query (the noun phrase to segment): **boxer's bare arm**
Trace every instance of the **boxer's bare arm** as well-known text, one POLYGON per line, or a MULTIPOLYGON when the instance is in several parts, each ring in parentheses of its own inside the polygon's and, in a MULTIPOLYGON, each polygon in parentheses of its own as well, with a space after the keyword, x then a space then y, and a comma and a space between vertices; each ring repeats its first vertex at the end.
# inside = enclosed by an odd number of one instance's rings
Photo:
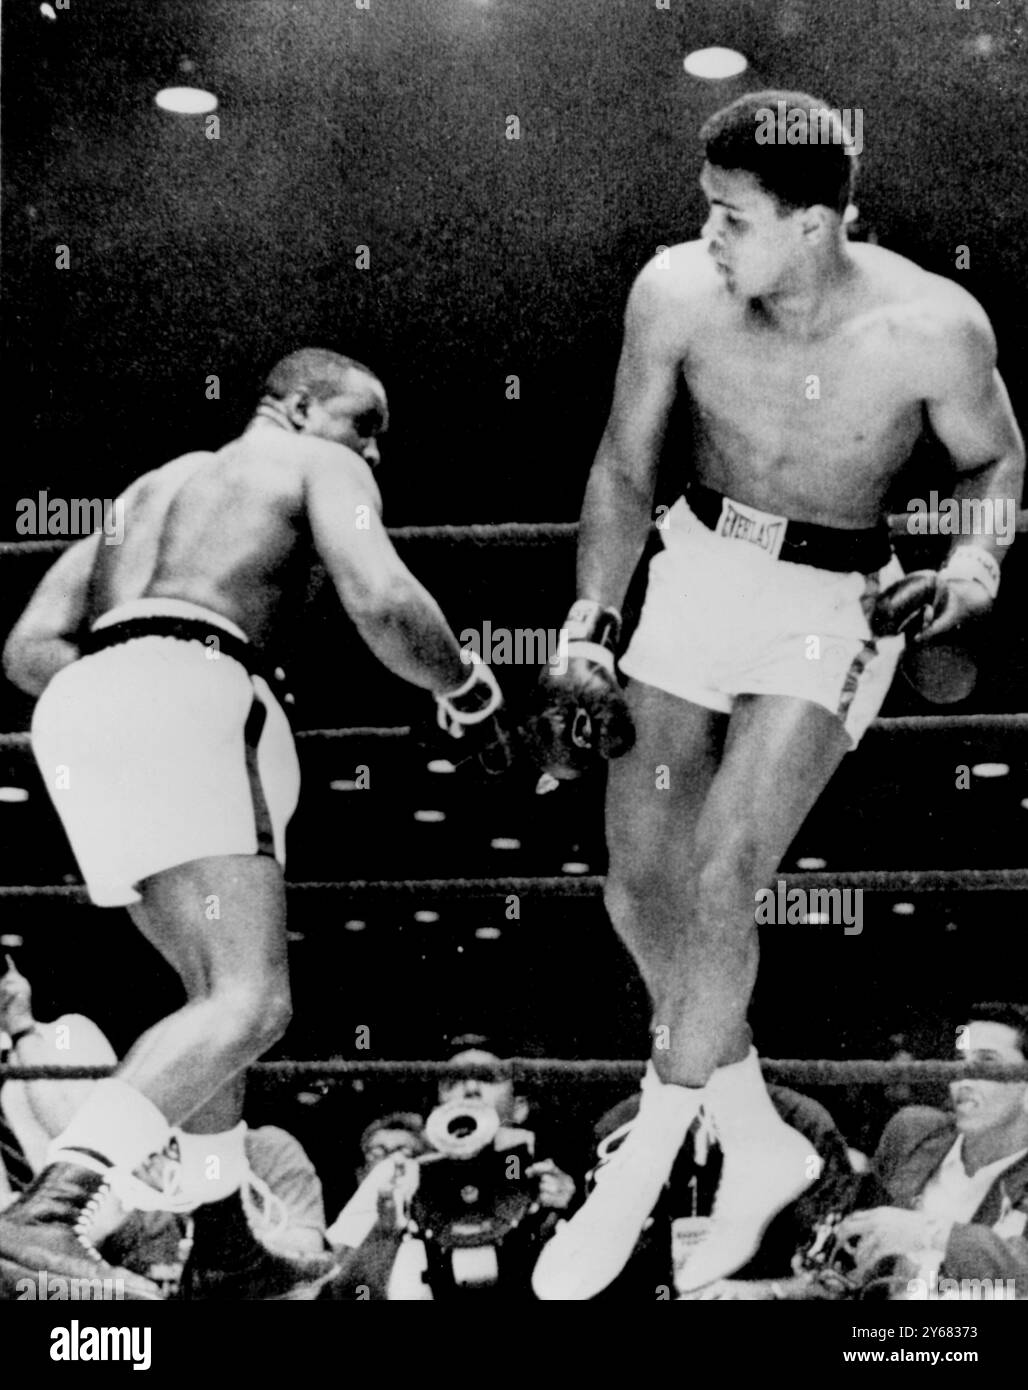
POLYGON ((377 659, 402 679, 440 695, 454 690, 468 678, 456 638, 435 600, 399 558, 381 521, 381 498, 367 465, 357 455, 333 445, 332 458, 313 457, 306 473, 306 508, 315 549, 325 565, 349 617, 377 659))
MULTIPOLYGON (((985 314, 969 296, 961 296, 956 317, 947 316, 937 323, 936 342, 929 346, 927 361, 930 372, 926 407, 933 430, 948 452, 958 475, 953 487, 954 498, 992 500, 988 510, 995 518, 1008 517, 1020 503, 1024 484, 1025 448, 1003 383, 996 369, 996 342, 985 314)), ((954 548, 967 543, 986 548, 1001 562, 1012 535, 982 534, 956 537, 954 548)))
POLYGON ((3 670, 8 679, 27 694, 39 696, 59 670, 73 662, 79 655, 76 638, 86 617, 90 582, 102 534, 97 532, 72 544, 47 572, 8 637, 3 654, 3 670))
POLYGON ((640 273, 631 292, 626 310, 624 337, 610 416, 588 480, 580 524, 578 555, 578 595, 619 609, 649 532, 658 461, 666 424, 681 377, 681 329, 673 309, 678 307, 669 289, 673 272, 651 263, 640 273))

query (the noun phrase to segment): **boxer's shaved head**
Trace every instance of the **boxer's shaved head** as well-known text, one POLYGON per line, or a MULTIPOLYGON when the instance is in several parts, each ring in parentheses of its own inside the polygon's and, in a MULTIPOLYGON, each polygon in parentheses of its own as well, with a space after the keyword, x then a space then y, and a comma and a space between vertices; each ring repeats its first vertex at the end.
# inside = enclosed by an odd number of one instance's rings
POLYGON ((278 361, 267 376, 253 420, 270 419, 285 428, 341 444, 360 455, 373 468, 380 462, 378 439, 388 427, 388 406, 385 390, 378 376, 361 362, 329 349, 309 347, 296 350, 278 361))
POLYGON ((306 390, 315 400, 325 401, 346 391, 350 374, 358 371, 378 381, 376 373, 360 362, 329 349, 309 347, 300 349, 279 360, 269 373, 262 390, 262 395, 284 400, 298 390, 306 390))
POLYGON ((822 205, 841 215, 853 197, 858 155, 838 112, 821 99, 804 92, 773 89, 744 94, 709 118, 699 130, 708 163, 723 170, 749 172, 785 211, 822 205), (804 112, 810 127, 806 141, 791 143, 779 138, 787 129, 791 112, 804 112), (768 139, 769 113, 775 117, 775 138, 768 139), (816 123, 809 118, 814 111, 816 123))

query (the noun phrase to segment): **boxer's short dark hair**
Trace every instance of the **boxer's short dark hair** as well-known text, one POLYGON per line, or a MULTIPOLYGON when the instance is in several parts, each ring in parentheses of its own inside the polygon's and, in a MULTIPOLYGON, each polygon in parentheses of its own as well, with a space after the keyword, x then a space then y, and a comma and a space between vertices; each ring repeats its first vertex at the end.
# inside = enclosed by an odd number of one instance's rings
POLYGON ((975 1003, 967 1012, 965 1018, 966 1022, 990 1022, 1008 1027, 1017 1032, 1020 1050, 1028 1061, 1028 1006, 1016 1003, 997 1001, 975 1003))
POLYGON ((263 386, 262 395, 283 399, 299 389, 307 389, 315 400, 322 401, 345 391, 347 376, 355 370, 377 379, 376 373, 359 361, 329 349, 311 347, 300 349, 280 359, 270 371, 263 386))
POLYGON ((789 112, 800 108, 807 113, 833 110, 828 103, 806 93, 774 89, 744 94, 709 117, 699 131, 708 163, 722 169, 751 173, 764 190, 789 211, 823 204, 841 215, 853 196, 858 156, 847 153, 846 144, 840 141, 787 144, 774 141, 762 143, 756 138, 769 110, 777 117, 780 102, 785 102, 786 120, 789 112))

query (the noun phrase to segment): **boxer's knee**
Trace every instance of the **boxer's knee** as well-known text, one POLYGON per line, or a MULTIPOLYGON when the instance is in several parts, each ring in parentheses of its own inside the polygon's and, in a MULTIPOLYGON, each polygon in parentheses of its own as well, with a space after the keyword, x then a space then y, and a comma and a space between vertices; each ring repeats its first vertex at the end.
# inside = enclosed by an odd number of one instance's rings
POLYGON ((257 1056, 268 1049, 284 1035, 293 1015, 288 981, 271 978, 237 984, 216 992, 211 997, 217 1008, 220 1029, 226 1044, 234 1049, 240 1048, 257 1056))
POLYGON ((292 1005, 291 996, 287 985, 281 985, 262 995, 258 1009, 260 1035, 263 1048, 266 1049, 280 1040, 287 1030, 292 1018, 292 1005))

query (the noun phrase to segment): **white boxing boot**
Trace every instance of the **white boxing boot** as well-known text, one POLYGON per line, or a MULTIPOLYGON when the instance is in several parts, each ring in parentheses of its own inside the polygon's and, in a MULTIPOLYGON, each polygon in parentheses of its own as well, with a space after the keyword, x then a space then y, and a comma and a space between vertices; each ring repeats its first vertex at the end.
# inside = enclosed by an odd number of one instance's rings
POLYGON ((533 1274, 532 1285, 538 1298, 549 1301, 577 1301, 591 1299, 615 1279, 630 1258, 644 1224, 659 1199, 687 1133, 698 1112, 703 1090, 661 1083, 651 1062, 643 1080, 639 1111, 621 1145, 596 1168, 594 1190, 574 1216, 560 1227, 543 1249, 533 1274))
POLYGON ((737 1272, 755 1254, 768 1224, 782 1209, 801 1195, 820 1173, 821 1161, 808 1139, 782 1121, 765 1087, 756 1051, 751 1048, 745 1060, 718 1069, 704 1091, 704 1110, 712 1118, 725 1159, 707 1237, 693 1249, 682 1265, 676 1265, 675 1284, 680 1295, 737 1272))

